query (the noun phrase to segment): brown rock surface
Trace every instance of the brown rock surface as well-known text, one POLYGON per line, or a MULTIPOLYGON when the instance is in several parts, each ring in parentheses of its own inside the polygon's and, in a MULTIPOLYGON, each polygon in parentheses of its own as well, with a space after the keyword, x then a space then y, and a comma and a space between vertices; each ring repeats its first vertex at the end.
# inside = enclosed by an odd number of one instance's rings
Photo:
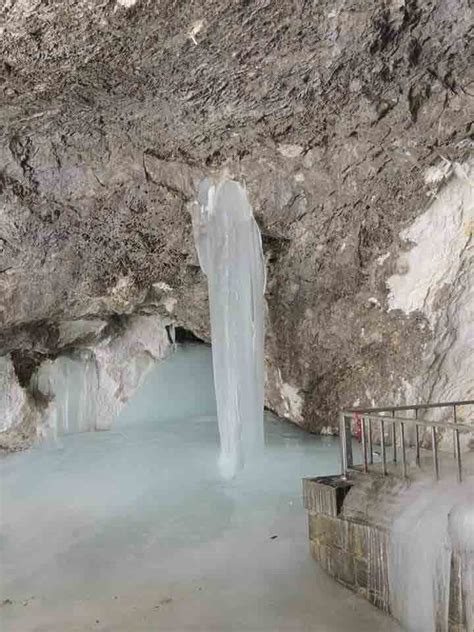
POLYGON ((114 322, 126 314, 157 309, 200 337, 209 338, 206 281, 198 266, 192 238, 189 205, 194 202, 197 182, 206 175, 226 172, 246 184, 262 233, 268 265, 267 404, 313 431, 335 426, 334 412, 339 405, 403 400, 403 385, 424 369, 421 359, 432 334, 422 314, 388 310, 386 280, 394 272, 399 251, 411 247, 401 241, 400 232, 425 210, 437 189, 425 179, 426 170, 444 161, 463 163, 472 149, 473 88, 472 15, 468 0, 307 1, 221 0, 180 2, 145 0, 67 1, 5 0, 0 13, 0 353, 16 353, 16 365, 36 363, 72 344, 61 336, 60 324, 75 319, 114 322))

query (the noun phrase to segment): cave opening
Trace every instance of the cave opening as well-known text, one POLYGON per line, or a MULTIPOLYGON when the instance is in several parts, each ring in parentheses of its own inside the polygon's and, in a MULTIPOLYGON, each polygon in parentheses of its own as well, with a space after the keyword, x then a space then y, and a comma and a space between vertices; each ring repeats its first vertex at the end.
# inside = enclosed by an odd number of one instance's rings
POLYGON ((174 335, 174 342, 181 344, 191 343, 198 344, 210 344, 202 338, 197 336, 195 332, 192 331, 181 326, 174 326, 174 334, 170 334, 170 326, 167 327, 170 336, 174 335))

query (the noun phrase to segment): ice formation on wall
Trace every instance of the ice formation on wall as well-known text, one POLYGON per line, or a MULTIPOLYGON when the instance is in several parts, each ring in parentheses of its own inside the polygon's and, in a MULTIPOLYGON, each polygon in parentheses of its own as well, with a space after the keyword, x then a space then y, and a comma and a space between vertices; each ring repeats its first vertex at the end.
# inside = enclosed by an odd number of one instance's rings
POLYGON ((461 502, 456 503, 450 512, 449 519, 448 529, 454 553, 462 560, 461 569, 463 600, 465 607, 466 627, 468 631, 474 630, 474 481, 472 478, 470 482, 471 488, 470 494, 466 496, 461 502))
POLYGON ((104 430, 110 427, 126 401, 132 396, 142 383, 145 376, 158 360, 165 358, 171 352, 171 345, 165 328, 165 324, 159 316, 132 316, 123 333, 96 346, 82 349, 71 356, 61 356, 56 359, 43 362, 33 378, 32 388, 40 392, 51 401, 48 417, 44 426, 44 435, 47 436, 92 430, 104 430))
POLYGON ((154 425, 158 422, 172 422, 180 425, 186 420, 198 423, 210 422, 210 426, 215 430, 217 417, 215 393, 212 372, 212 361, 211 348, 206 344, 186 343, 177 345, 177 351, 165 362, 159 362, 147 375, 142 385, 124 406, 114 423, 114 428, 134 427, 138 424, 154 425))
POLYGON ((201 185, 199 193, 199 208, 193 212, 194 233, 200 264, 208 279, 214 376, 221 447, 220 464, 222 475, 232 477, 248 456, 259 450, 263 443, 264 367, 264 297, 265 271, 260 232, 256 223, 245 189, 236 181, 223 179, 216 185, 206 179, 201 185))
POLYGON ((467 607, 468 630, 472 630, 473 617, 474 521, 474 481, 472 477, 461 484, 448 482, 429 484, 415 484, 408 491, 404 508, 394 523, 391 531, 389 554, 389 577, 392 614, 411 632, 426 632, 431 629, 444 632, 448 630, 449 593, 452 554, 457 552, 463 561, 462 578, 464 602, 467 607))
POLYGON ((61 356, 56 359, 43 362, 33 378, 33 389, 44 395, 50 402, 47 417, 41 431, 42 436, 53 436, 96 429, 96 412, 98 381, 98 373, 93 352, 86 350, 74 357, 61 356))

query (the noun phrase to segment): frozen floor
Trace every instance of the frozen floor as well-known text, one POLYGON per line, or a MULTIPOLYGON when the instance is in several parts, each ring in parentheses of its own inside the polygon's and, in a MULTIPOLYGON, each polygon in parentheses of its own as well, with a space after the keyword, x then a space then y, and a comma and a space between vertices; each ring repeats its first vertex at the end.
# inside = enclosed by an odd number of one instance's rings
POLYGON ((338 468, 338 449, 334 439, 313 437, 272 416, 267 416, 266 429, 267 450, 263 459, 230 483, 220 480, 217 469, 218 439, 213 400, 209 349, 201 345, 181 349, 173 358, 155 370, 112 431, 65 436, 60 446, 43 447, 1 458, 1 568, 0 627, 3 632, 69 632, 95 630, 114 632, 157 631, 324 631, 371 632, 400 630, 396 623, 325 575, 309 555, 305 512, 301 500, 301 477, 334 473, 338 468), (175 401, 174 407, 163 412, 162 398, 175 401), (190 409, 201 416, 190 419, 190 409))

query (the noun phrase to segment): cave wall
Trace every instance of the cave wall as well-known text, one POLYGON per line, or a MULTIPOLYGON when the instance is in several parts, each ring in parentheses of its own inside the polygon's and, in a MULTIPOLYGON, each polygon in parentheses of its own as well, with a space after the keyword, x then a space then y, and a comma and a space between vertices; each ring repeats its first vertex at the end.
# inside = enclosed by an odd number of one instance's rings
POLYGON ((124 317, 102 337, 92 339, 88 336, 93 328, 95 333, 105 330, 105 323, 98 321, 78 321, 62 322, 60 330, 64 337, 60 339, 64 346, 59 353, 46 357, 36 356, 37 362, 27 380, 23 380, 22 365, 15 364, 10 355, 0 356, 0 379, 2 383, 0 406, 0 449, 17 450, 28 446, 36 440, 57 440, 61 435, 87 431, 108 430, 125 404, 141 386, 145 377, 157 363, 168 358, 175 349, 167 329, 171 323, 156 314, 135 314, 124 317))
POLYGON ((44 362, 101 342, 116 331, 117 319, 150 312, 209 341, 209 323, 206 280, 199 267, 192 237, 191 215, 200 179, 226 174, 245 184, 262 233, 267 266, 266 405, 312 431, 333 432, 337 408, 343 405, 384 404, 473 395, 472 344, 466 329, 472 309, 472 120, 473 116, 472 13, 468 0, 384 0, 251 2, 224 0, 179 3, 144 0, 114 2, 9 0, 0 9, 2 20, 0 94, 0 355, 13 360, 25 389, 44 362), (439 258, 433 244, 448 226, 450 238, 438 244, 445 254, 439 258), (78 323, 92 323, 79 342, 72 332, 78 323), (411 286, 421 286, 420 294, 412 295, 411 286))
POLYGON ((19 383, 10 355, 0 356, 0 449, 13 450, 20 449, 31 444, 36 439, 36 429, 41 426, 42 416, 39 408, 28 393, 19 383))

